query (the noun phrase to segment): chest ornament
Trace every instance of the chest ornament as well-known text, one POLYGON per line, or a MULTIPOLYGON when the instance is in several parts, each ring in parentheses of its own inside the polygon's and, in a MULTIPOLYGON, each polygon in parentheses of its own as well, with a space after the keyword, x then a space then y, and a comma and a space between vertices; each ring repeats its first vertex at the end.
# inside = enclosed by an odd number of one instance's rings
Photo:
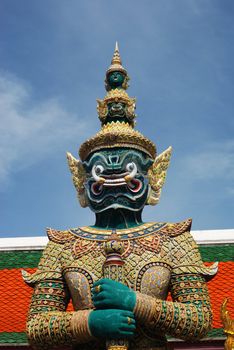
MULTIPOLYGON (((151 235, 143 238, 139 238, 134 240, 123 240, 123 252, 121 255, 124 260, 133 253, 139 256, 141 256, 144 252, 148 251, 157 254, 161 251, 165 237, 153 232, 151 235)), ((78 237, 70 243, 73 257, 76 259, 78 259, 88 255, 93 256, 91 257, 96 258, 101 255, 105 257, 104 246, 105 241, 95 241, 93 240, 91 241, 87 239, 78 237)))
MULTIPOLYGON (((123 240, 130 240, 151 235, 152 233, 160 230, 168 224, 165 223, 147 223, 137 227, 121 230, 117 230, 116 232, 120 239, 123 240)), ((106 241, 109 237, 112 231, 103 229, 104 230, 94 228, 92 227, 82 227, 78 228, 70 229, 70 233, 73 235, 89 240, 100 241, 106 241)))
POLYGON ((150 251, 155 253, 159 253, 162 247, 163 241, 162 237, 160 237, 160 235, 156 233, 154 233, 149 236, 142 238, 138 239, 136 242, 136 243, 140 249, 138 249, 139 253, 137 254, 141 253, 142 249, 144 251, 150 251))
MULTIPOLYGON (((72 253, 73 251, 73 256, 76 258, 80 258, 84 255, 86 255, 92 251, 94 250, 94 251, 98 248, 98 243, 95 241, 90 241, 86 239, 78 238, 77 238, 73 244, 72 253)), ((99 248, 98 250, 100 250, 99 248)))

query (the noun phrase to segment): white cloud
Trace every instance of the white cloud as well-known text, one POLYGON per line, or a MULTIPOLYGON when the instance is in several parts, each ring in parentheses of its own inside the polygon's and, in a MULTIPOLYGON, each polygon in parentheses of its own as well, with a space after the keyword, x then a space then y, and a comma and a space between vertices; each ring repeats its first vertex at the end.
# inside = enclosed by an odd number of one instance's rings
POLYGON ((190 173, 194 175, 192 176, 199 179, 221 179, 219 178, 228 179, 234 179, 234 140, 227 140, 214 143, 208 145, 204 145, 205 150, 198 152, 200 153, 193 154, 185 159, 185 165, 190 173))
POLYGON ((74 115, 66 111, 57 99, 50 99, 38 102, 33 101, 29 85, 28 87, 25 82, 20 81, 14 77, 7 74, 0 73, 0 187, 10 178, 12 174, 30 165, 47 156, 59 148, 65 146, 68 141, 76 138, 78 145, 80 137, 83 140, 87 130, 88 129, 84 119, 80 120, 74 115))

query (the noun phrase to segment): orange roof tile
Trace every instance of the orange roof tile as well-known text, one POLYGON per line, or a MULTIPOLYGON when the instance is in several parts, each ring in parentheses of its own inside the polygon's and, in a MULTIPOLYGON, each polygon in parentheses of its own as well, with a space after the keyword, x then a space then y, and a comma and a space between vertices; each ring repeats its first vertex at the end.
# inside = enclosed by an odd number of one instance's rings
MULTIPOLYGON (((33 289, 26 285, 22 278, 21 269, 13 269, 9 270, 5 269, 0 271, 0 282, 1 280, 0 289, 0 317, 1 321, 0 326, 0 332, 24 332, 25 328, 26 320, 33 289)), ((25 270, 31 273, 35 272, 35 268, 29 268, 25 270)), ((71 302, 68 306, 68 311, 74 310, 73 309, 71 302)))
POLYGON ((213 328, 222 328, 222 324, 220 318, 220 308, 224 298, 229 297, 230 301, 227 306, 231 316, 234 320, 234 277, 233 273, 234 267, 234 262, 219 262, 219 269, 217 274, 208 284, 209 293, 210 295, 213 314, 213 328))

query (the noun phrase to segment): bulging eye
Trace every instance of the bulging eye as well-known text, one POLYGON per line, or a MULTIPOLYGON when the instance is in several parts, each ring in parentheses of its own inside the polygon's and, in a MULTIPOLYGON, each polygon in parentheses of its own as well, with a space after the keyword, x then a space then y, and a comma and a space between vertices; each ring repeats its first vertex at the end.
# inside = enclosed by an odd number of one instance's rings
POLYGON ((104 169, 105 168, 101 165, 97 165, 93 168, 95 168, 95 171, 97 175, 99 175, 103 173, 104 169))
POLYGON ((130 172, 134 170, 136 168, 136 164, 133 162, 131 162, 126 165, 126 170, 130 172))

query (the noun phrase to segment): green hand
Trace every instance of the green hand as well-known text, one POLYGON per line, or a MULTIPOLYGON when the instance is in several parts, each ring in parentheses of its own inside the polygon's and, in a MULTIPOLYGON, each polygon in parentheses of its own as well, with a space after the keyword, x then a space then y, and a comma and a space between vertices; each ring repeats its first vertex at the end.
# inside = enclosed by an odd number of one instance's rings
POLYGON ((92 290, 92 294, 93 294, 92 298, 95 308, 99 309, 103 309, 110 308, 119 309, 133 311, 136 303, 136 293, 126 286, 119 282, 108 279, 102 279, 94 283, 92 290))
POLYGON ((95 310, 90 313, 88 321, 89 328, 93 336, 98 338, 115 339, 127 339, 132 337, 136 328, 135 323, 134 315, 132 312, 124 310, 109 309, 107 310, 95 310))

